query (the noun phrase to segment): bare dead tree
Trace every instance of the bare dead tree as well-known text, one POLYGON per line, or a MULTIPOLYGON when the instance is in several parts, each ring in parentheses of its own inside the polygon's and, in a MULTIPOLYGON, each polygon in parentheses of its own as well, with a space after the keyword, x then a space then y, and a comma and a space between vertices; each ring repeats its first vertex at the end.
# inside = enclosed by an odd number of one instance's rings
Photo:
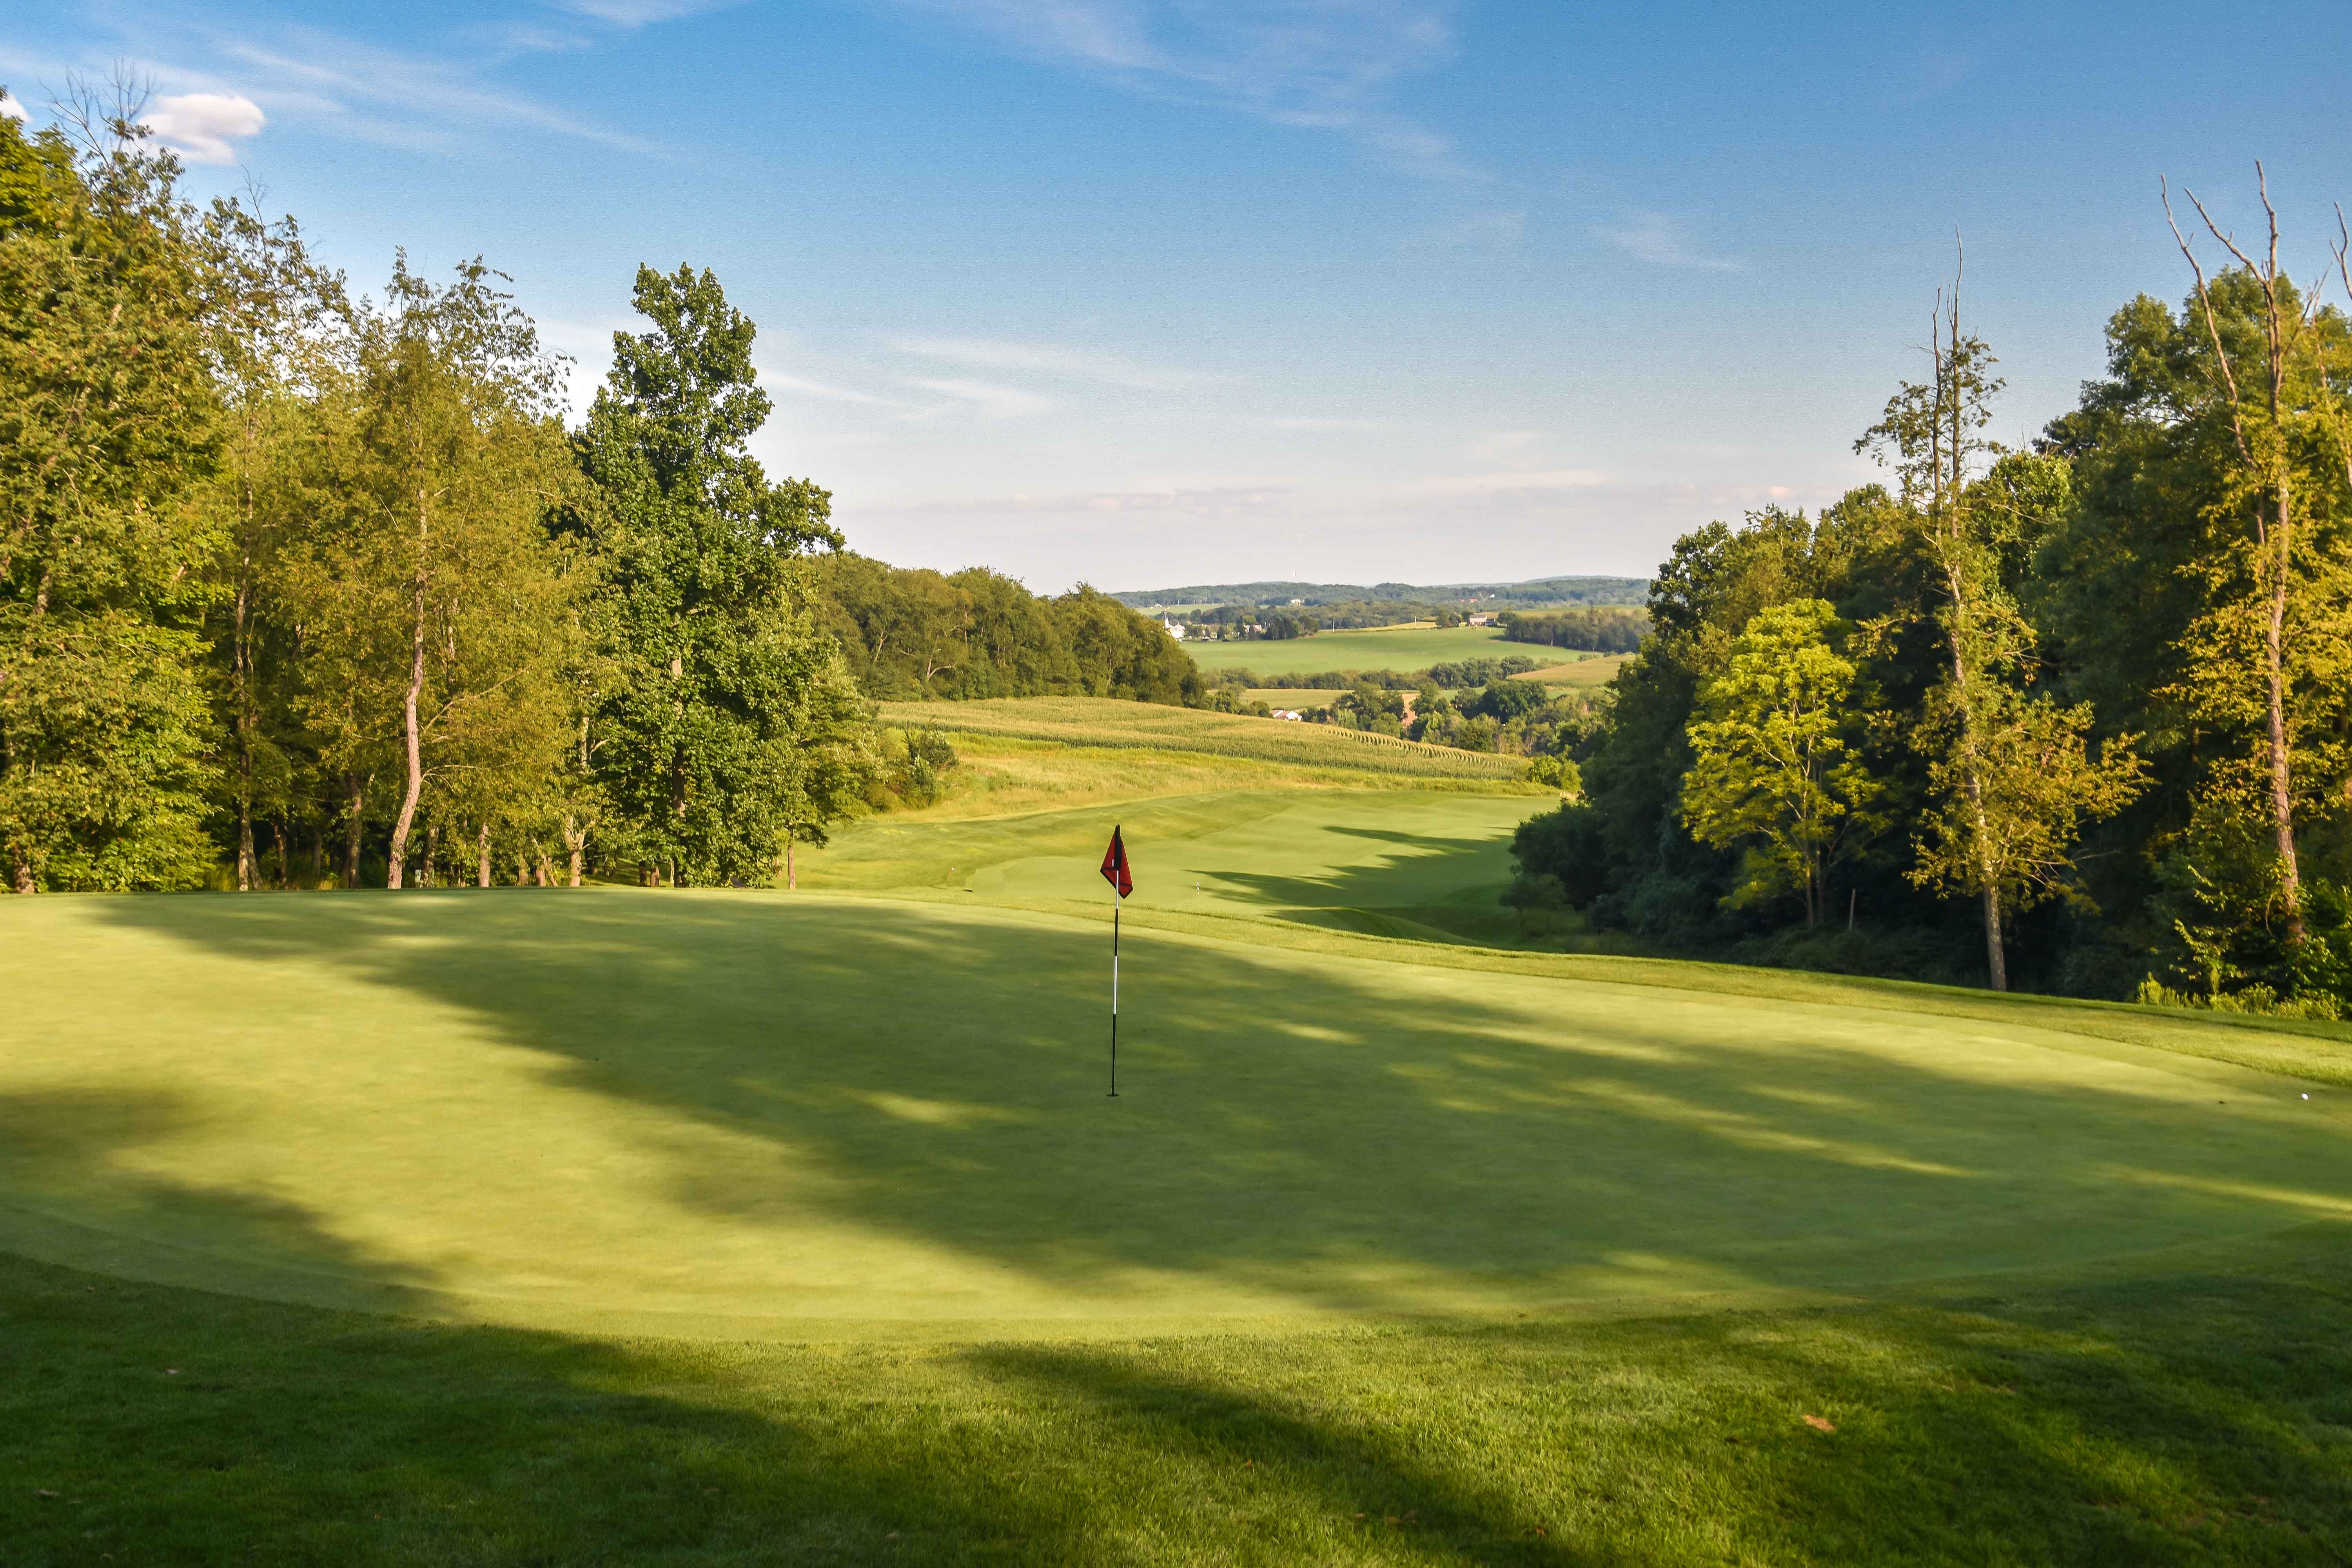
POLYGON ((2263 261, 2258 264, 2221 228, 2192 192, 2183 191, 2207 229, 2257 283, 2264 299, 2263 422, 2250 429, 2246 398, 2220 328, 2207 274, 2174 216, 2167 184, 2160 183, 2164 208, 2177 244, 2193 270, 2200 309, 2219 370, 2239 456, 2266 494, 2254 510, 2256 582, 2264 602, 2263 647, 2270 810, 2290 939, 2299 944, 2305 934, 2292 786, 2291 752, 2286 713, 2285 626, 2298 521, 2291 461, 2285 439, 2286 382, 2290 354, 2310 320, 2311 296, 2306 294, 2288 321, 2278 260, 2279 226, 2262 163, 2256 163, 2258 191, 2267 217, 2268 241, 2263 261))

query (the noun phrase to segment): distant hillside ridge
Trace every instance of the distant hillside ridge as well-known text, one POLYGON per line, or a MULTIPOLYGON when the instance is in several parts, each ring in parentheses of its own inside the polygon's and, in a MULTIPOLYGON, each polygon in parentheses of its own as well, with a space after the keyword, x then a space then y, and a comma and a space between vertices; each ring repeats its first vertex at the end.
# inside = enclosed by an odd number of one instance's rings
POLYGON ((1421 585, 1393 582, 1366 584, 1268 582, 1198 585, 1114 593, 1110 596, 1131 607, 1147 610, 1165 605, 1287 604, 1295 598, 1308 605, 1372 600, 1486 608, 1555 606, 1631 606, 1644 604, 1650 584, 1648 578, 1601 576, 1561 576, 1509 583, 1479 583, 1421 585))

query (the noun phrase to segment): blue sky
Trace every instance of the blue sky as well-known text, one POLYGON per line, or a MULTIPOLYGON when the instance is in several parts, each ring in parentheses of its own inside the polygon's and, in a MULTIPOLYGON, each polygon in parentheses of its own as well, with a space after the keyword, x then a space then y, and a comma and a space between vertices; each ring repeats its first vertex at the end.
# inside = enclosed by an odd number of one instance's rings
POLYGON ((0 0, 0 79, 34 114, 68 75, 126 64, 154 80, 159 127, 189 154, 198 190, 261 184, 358 282, 381 280, 396 245, 436 269, 478 252, 507 272, 586 393, 603 373, 636 263, 710 266, 761 329, 758 360, 778 408, 758 447, 772 468, 828 484, 854 547, 906 565, 995 564, 1042 590, 1270 578, 1439 581, 1651 570, 1680 531, 1769 501, 1815 506, 1874 471, 1849 449, 1916 354, 1958 228, 1968 240, 1969 320, 2004 359, 2006 433, 2026 436, 2100 370, 2104 318, 2138 290, 2178 296, 2188 279, 2156 200, 2159 174, 2200 190, 2226 224, 2253 221, 2252 160, 2267 160, 2298 273, 2316 271, 2335 199, 2352 199, 2352 153, 2338 132, 2352 7, 2284 5, 2253 31, 2210 5, 1615 6, 1459 0, 496 0, 361 6, 0 0))

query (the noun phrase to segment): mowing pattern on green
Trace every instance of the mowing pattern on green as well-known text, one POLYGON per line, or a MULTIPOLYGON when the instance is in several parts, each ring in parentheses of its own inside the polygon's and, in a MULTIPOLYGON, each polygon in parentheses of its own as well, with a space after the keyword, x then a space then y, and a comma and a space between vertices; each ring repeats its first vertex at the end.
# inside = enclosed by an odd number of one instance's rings
POLYGON ((1525 759, 1465 752, 1329 726, 1102 699, 1080 698, 1029 698, 944 703, 893 702, 879 705, 885 724, 1055 742, 1075 746, 1171 750, 1383 774, 1507 782, 1525 774, 1525 759))
POLYGON ((2334 1098, 2262 1073, 2071 1034, 2064 1011, 2021 1006, 2002 1022, 1421 965, 1366 961, 1341 938, 1322 953, 1131 931, 1124 972, 1121 1100, 1101 1095, 1107 957, 1100 924, 1020 911, 823 895, 514 891, 188 900, 50 898, 0 904, 12 1044, 0 1059, 0 1247, 120 1274, 245 1293, 541 1325, 726 1334, 1112 1333, 1215 1323, 1312 1323, 1361 1311, 1496 1313, 1547 1304, 1885 1283, 2249 1237, 2352 1211, 2352 1141, 2334 1098))

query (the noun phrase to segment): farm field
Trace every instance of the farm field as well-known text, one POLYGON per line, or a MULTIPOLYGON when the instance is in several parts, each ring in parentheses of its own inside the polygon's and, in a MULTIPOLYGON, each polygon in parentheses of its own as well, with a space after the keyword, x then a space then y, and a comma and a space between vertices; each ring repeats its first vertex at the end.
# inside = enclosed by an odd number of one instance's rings
POLYGON ((1628 656, 1621 655, 1591 656, 1524 672, 1514 678, 1550 686, 1589 688, 1606 685, 1622 667, 1628 656))
POLYGON ((1321 632, 1295 639, 1186 644, 1196 665, 1203 670, 1241 669, 1269 676, 1353 669, 1414 670, 1435 663, 1466 658, 1507 657, 1515 653, 1541 658, 1544 650, 1504 642, 1499 628, 1463 626, 1441 629, 1426 625, 1402 627, 1321 632))
POLYGON ((2352 1029, 1650 961, 1410 942, 1428 911, 1492 906, 1512 825, 1548 803, 1508 786, 1173 750, 962 731, 965 764, 995 781, 932 810, 866 820, 801 859, 801 891, 546 891, 6 900, 0 914, 0 1561, 1094 1563, 2333 1562, 2352 1551, 2352 1029), (1104 1097, 1108 894, 1092 869, 1114 820, 1129 837, 1139 886, 1124 914, 1120 1099, 1104 1097))

